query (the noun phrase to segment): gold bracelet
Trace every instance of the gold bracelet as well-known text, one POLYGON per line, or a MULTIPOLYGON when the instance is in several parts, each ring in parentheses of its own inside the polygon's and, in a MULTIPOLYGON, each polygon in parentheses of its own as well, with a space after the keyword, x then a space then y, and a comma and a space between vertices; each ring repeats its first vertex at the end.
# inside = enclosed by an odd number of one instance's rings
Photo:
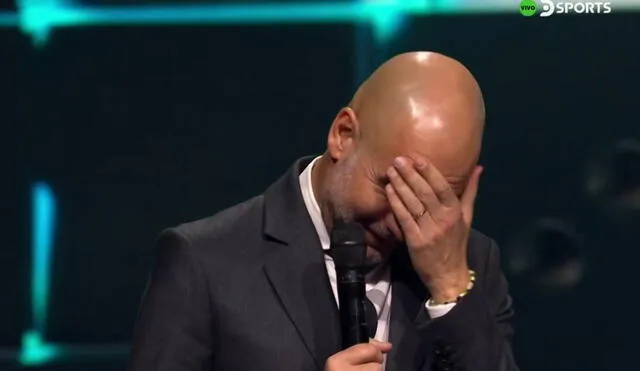
POLYGON ((458 295, 455 299, 451 301, 447 301, 440 303, 435 302, 434 300, 430 298, 428 304, 432 306, 435 305, 445 305, 449 304, 456 303, 462 300, 462 298, 466 296, 472 289, 476 280, 476 272, 472 270, 469 270, 469 274, 470 278, 465 291, 458 295))

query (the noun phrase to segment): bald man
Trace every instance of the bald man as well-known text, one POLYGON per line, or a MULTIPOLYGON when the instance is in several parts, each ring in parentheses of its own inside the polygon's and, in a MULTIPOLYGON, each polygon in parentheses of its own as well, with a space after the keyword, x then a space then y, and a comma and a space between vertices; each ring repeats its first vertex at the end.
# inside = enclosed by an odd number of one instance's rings
POLYGON ((155 266, 143 300, 133 342, 132 371, 193 370, 239 371, 349 371, 354 370, 419 371, 456 370, 479 371, 517 371, 510 347, 513 312, 495 241, 470 228, 481 169, 478 165, 484 122, 484 106, 480 89, 471 73, 459 62, 434 52, 403 53, 386 62, 359 88, 349 105, 338 112, 329 130, 326 152, 320 156, 298 159, 286 174, 262 194, 213 216, 166 230, 160 237, 155 266), (329 233, 335 221, 360 223, 364 227, 368 258, 374 267, 367 277, 367 295, 378 312, 378 327, 373 341, 341 351, 335 267, 329 255, 329 233))

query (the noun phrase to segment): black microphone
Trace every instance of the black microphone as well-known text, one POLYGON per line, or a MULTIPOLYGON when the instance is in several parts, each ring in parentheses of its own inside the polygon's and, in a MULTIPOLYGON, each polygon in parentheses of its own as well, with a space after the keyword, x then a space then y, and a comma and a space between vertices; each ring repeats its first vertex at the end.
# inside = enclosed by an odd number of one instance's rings
POLYGON ((330 250, 336 269, 342 340, 343 349, 361 343, 368 343, 370 338, 374 338, 377 327, 377 316, 374 305, 366 298, 364 272, 367 268, 366 259, 366 246, 364 240, 364 232, 361 226, 355 223, 338 223, 333 226, 331 234, 331 243, 330 250))

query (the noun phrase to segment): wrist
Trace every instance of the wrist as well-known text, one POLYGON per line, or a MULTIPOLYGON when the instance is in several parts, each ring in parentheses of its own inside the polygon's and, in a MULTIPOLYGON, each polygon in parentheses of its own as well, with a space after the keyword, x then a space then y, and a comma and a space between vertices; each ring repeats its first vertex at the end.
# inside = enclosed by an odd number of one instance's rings
POLYGON ((472 289, 475 282, 475 272, 466 268, 465 271, 440 282, 436 283, 435 282, 428 286, 431 297, 428 302, 432 305, 437 305, 454 303, 462 299, 472 289))

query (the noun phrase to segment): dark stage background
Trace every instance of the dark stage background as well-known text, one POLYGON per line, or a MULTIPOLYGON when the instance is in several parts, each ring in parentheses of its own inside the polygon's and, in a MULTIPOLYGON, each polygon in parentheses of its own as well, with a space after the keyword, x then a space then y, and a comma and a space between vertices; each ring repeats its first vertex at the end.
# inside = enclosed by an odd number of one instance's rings
POLYGON ((633 150, 614 168, 604 163, 600 172, 591 169, 623 139, 640 139, 638 108, 640 16, 628 14, 526 18, 518 14, 444 15, 411 18, 405 29, 385 46, 375 45, 369 28, 348 23, 244 26, 129 26, 56 29, 45 46, 35 47, 29 37, 15 28, 0 28, 0 87, 4 114, 0 146, 6 165, 1 185, 3 240, 0 257, 0 370, 18 370, 20 350, 31 349, 23 364, 42 356, 29 367, 44 370, 123 370, 127 344, 152 258, 155 237, 162 228, 209 215, 263 191, 299 156, 322 152, 327 130, 338 109, 348 101, 357 83, 380 61, 401 51, 424 49, 442 52, 463 61, 475 74, 484 90, 488 113, 483 162, 485 167, 476 214, 476 227, 496 239, 502 247, 505 272, 509 275, 517 312, 516 353, 523 370, 594 371, 638 368, 635 352, 640 325, 634 306, 640 231, 637 209, 628 199, 616 208, 615 196, 639 184, 640 160, 633 150), (47 344, 32 344, 23 336, 32 326, 32 185, 40 181, 46 182, 55 196, 57 208, 46 325, 42 334, 47 344), (543 218, 552 222, 545 235, 524 233, 543 218), (546 243, 532 244, 547 235, 546 243))

